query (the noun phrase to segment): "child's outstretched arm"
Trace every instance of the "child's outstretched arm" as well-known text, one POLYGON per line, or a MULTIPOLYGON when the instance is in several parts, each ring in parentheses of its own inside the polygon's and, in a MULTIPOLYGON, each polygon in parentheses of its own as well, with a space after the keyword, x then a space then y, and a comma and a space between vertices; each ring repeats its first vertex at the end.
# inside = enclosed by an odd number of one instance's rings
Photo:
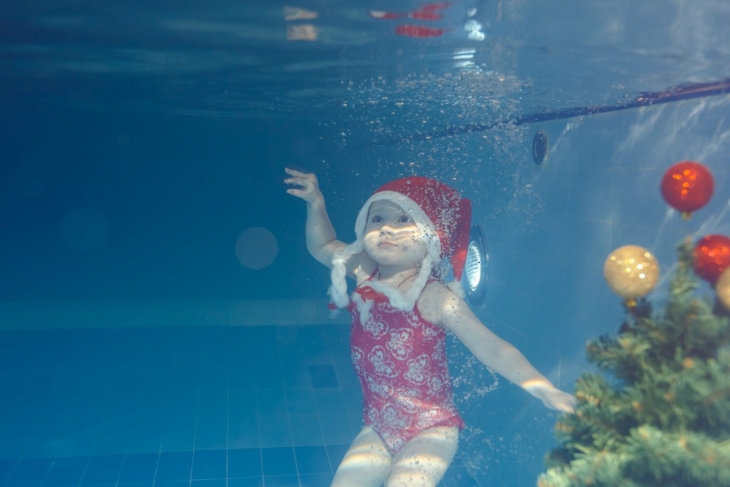
POLYGON ((288 188, 287 193, 302 199, 307 202, 307 215, 305 231, 307 248, 311 255, 319 262, 332 268, 332 255, 337 251, 344 248, 345 244, 336 239, 336 233, 327 214, 324 198, 319 188, 316 175, 301 172, 285 167, 285 172, 292 176, 284 180, 285 183, 296 187, 288 188))
POLYGON ((429 304, 425 306, 439 315, 439 324, 453 332, 482 363, 542 401, 546 407, 567 412, 574 412, 575 398, 570 394, 559 390, 545 377, 532 366, 519 350, 490 331, 473 313, 465 302, 443 285, 427 287, 429 304))

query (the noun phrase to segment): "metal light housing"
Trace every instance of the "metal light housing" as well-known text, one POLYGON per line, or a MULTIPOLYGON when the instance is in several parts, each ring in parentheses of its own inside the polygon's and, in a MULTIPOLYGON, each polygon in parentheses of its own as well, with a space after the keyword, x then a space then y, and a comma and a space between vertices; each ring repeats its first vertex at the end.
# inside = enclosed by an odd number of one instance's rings
POLYGON ((477 306, 482 304, 486 296, 488 279, 488 274, 489 256, 485 237, 481 228, 477 225, 473 225, 470 230, 470 236, 466 260, 462 276, 461 284, 464 291, 466 300, 470 305, 477 306))

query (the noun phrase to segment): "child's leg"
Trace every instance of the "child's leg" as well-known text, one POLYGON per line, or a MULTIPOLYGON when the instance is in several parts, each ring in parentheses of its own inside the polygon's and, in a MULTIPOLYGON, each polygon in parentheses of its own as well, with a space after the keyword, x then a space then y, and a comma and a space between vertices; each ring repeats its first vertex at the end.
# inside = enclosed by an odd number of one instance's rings
POLYGON ((338 468, 332 483, 330 487, 380 487, 387 476, 391 466, 392 458, 381 439, 370 426, 365 426, 353 441, 344 458, 338 468))
POLYGON ((390 474, 385 484, 388 487, 435 487, 438 483, 448 468, 457 450, 459 431, 457 427, 443 426, 426 429, 411 440, 396 454, 390 474))

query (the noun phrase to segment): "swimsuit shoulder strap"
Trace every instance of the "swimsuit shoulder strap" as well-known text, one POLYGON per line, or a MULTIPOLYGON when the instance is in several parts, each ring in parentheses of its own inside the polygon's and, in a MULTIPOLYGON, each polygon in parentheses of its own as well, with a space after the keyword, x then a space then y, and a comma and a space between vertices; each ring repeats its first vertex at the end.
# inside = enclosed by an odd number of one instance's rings
POLYGON ((367 279, 356 285, 359 287, 364 284, 370 281, 375 277, 379 270, 380 269, 376 268, 367 279))

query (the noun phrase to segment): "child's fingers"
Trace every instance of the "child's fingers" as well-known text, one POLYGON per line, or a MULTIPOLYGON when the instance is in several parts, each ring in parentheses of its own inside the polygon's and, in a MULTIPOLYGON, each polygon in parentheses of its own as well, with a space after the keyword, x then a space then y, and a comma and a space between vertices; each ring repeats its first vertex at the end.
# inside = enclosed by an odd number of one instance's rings
POLYGON ((289 168, 285 168, 286 173, 296 177, 303 178, 307 178, 309 179, 314 178, 314 175, 312 174, 302 172, 289 168))
POLYGON ((300 180, 292 178, 293 179, 285 180, 285 184, 286 183, 293 186, 298 186, 298 188, 291 188, 298 191, 305 192, 311 192, 313 188, 312 184, 304 180, 300 180))
POLYGON ((305 180, 306 182, 306 178, 299 176, 296 176, 284 179, 284 182, 290 184, 299 184, 301 185, 305 180))
POLYGON ((317 179, 315 174, 311 173, 306 173, 294 170, 295 169, 285 168, 285 172, 293 177, 292 179, 296 178, 311 181, 312 183, 316 183, 317 179))

